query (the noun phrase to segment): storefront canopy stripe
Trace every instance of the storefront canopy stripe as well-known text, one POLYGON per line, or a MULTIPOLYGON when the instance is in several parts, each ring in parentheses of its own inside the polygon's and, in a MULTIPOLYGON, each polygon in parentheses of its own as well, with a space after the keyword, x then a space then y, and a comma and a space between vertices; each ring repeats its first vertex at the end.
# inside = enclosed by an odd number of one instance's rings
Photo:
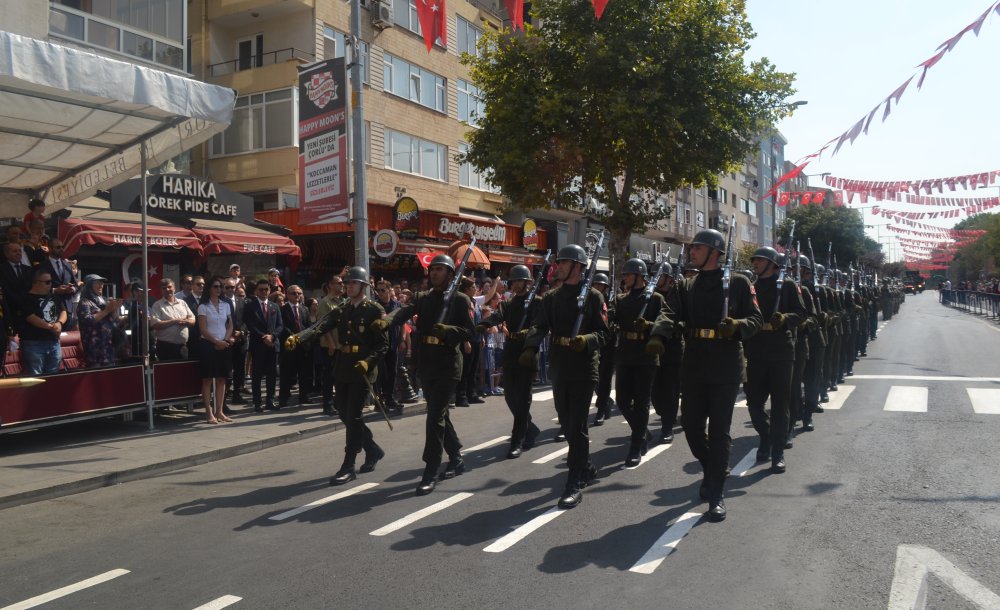
POLYGON ((149 167, 154 167, 222 132, 230 124, 236 93, 231 89, 196 81, 185 77, 105 57, 66 46, 0 31, 0 217, 19 217, 25 213, 29 197, 44 199, 51 213, 140 174, 140 143, 145 142, 149 167))
POLYGON ((207 229, 195 227, 192 231, 201 240, 205 254, 273 254, 289 256, 292 264, 296 264, 302 257, 301 249, 290 238, 279 235, 264 233, 249 233, 211 229, 207 229))
MULTIPOLYGON (((83 219, 62 219, 59 224, 59 235, 64 243, 64 256, 73 256, 82 246, 101 245, 118 245, 128 247, 141 246, 141 225, 133 223, 104 221, 83 219)), ((187 228, 172 225, 149 224, 147 233, 149 247, 160 248, 190 249, 200 256, 203 252, 203 246, 200 238, 187 228)))

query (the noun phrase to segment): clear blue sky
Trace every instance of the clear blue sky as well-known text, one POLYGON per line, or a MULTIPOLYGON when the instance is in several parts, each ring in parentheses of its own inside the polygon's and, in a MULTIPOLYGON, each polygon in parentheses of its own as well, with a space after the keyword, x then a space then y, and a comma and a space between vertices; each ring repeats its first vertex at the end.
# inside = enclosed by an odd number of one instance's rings
MULTIPOLYGON (((751 58, 768 57, 780 70, 796 73, 796 94, 790 99, 809 101, 777 126, 787 139, 786 158, 795 161, 818 150, 827 141, 844 133, 915 72, 917 65, 936 53, 936 48, 982 14, 995 0, 747 0, 747 15, 758 36, 751 43, 751 58)), ((1000 169, 1000 16, 994 12, 987 17, 977 38, 971 31, 929 71, 921 90, 917 91, 915 78, 884 124, 879 111, 866 136, 862 134, 853 145, 845 144, 835 157, 827 154, 810 164, 805 173, 831 172, 836 177, 870 180, 910 180, 954 176, 1000 169)), ((955 196, 997 196, 998 187, 973 193, 955 192, 955 196)), ((864 211, 866 224, 885 224, 886 220, 864 211)), ((948 227, 957 220, 926 222, 948 227)))

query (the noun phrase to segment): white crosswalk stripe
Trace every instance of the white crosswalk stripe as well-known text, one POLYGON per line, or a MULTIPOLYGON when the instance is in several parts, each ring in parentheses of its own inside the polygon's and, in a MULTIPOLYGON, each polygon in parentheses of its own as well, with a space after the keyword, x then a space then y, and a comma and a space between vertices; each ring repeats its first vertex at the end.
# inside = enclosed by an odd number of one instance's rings
POLYGON ((369 533, 373 536, 384 536, 399 530, 417 521, 454 505, 474 495, 473 493, 465 492, 460 492, 442 501, 410 514, 383 527, 369 533))
POLYGON ((883 409, 886 411, 903 412, 927 412, 928 406, 928 388, 920 386, 892 386, 885 401, 883 409))
POLYGON ((848 385, 839 385, 837 391, 831 393, 829 402, 822 405, 825 410, 840 410, 847 399, 855 389, 856 386, 848 385))
POLYGON ((494 542, 483 549, 485 552, 498 553, 505 551, 530 534, 568 511, 566 509, 552 508, 547 511, 494 542))
POLYGON ((978 414, 1000 414, 1000 389, 982 388, 966 388, 967 392, 972 403, 974 412, 978 414))
POLYGON ((194 609, 195 610, 220 610, 229 606, 242 600, 242 598, 234 595, 225 595, 227 596, 220 597, 194 609))
POLYGON ((100 584, 129 573, 131 571, 124 569, 115 569, 90 578, 34 597, 12 605, 7 606, 0 610, 24 610, 35 607, 66 596, 81 590, 100 584))
POLYGON ((684 514, 671 524, 666 531, 640 559, 628 571, 644 574, 652 574, 663 561, 676 547, 681 540, 701 517, 701 513, 689 512, 684 514))
POLYGON ((378 483, 365 483, 355 487, 327 497, 316 500, 305 505, 268 518, 273 521, 282 521, 302 513, 342 498, 347 497, 378 486, 378 483))

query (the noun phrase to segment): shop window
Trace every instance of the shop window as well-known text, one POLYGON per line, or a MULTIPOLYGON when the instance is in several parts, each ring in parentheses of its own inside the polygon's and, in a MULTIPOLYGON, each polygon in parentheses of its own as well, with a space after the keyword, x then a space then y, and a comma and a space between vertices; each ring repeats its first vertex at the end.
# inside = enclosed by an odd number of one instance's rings
POLYGON ((231 124, 224 132, 213 137, 211 147, 211 156, 228 155, 286 147, 296 145, 295 132, 297 117, 294 89, 281 89, 264 93, 237 97, 231 124))
POLYGON ((390 54, 384 54, 384 71, 383 78, 385 91, 404 98, 440 112, 446 112, 445 99, 445 79, 438 75, 390 54))
POLYGON ((400 171, 447 182, 447 147, 437 143, 419 139, 404 133, 385 129, 385 146, 384 161, 385 167, 400 171))

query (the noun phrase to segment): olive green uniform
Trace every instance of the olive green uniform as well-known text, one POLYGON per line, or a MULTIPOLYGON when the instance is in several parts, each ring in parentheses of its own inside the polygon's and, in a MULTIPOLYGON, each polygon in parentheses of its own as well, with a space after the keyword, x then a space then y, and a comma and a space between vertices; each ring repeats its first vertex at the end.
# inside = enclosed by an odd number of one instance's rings
POLYGON ((383 317, 384 311, 382 306, 365 297, 356 305, 349 302, 339 308, 339 320, 337 325, 338 353, 334 363, 333 378, 336 389, 335 407, 345 425, 346 433, 345 459, 353 460, 357 453, 364 449, 369 460, 376 453, 381 453, 374 441, 371 430, 365 424, 362 415, 365 399, 369 391, 369 386, 356 366, 359 361, 367 364, 367 375, 369 382, 374 383, 377 375, 378 365, 388 350, 388 338, 386 332, 372 332, 368 330, 372 322, 383 317))
POLYGON ((645 450, 653 378, 659 363, 659 356, 646 352, 646 346, 652 326, 648 329, 636 325, 641 310, 645 307, 642 317, 646 322, 655 323, 665 305, 662 296, 654 290, 647 304, 644 297, 645 289, 637 288, 615 296, 615 310, 619 331, 619 339, 616 354, 616 371, 615 375, 616 401, 620 410, 631 428, 631 443, 633 447, 641 446, 645 450))

